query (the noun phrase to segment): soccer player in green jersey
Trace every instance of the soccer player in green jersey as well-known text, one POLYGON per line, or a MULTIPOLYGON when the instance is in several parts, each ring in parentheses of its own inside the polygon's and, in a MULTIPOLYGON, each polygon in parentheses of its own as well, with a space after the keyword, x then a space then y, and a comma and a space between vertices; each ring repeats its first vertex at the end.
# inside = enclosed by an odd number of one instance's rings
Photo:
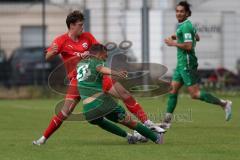
POLYGON ((180 88, 184 85, 187 87, 188 91, 193 99, 196 99, 220 106, 225 112, 225 117, 226 121, 229 121, 231 117, 231 108, 232 102, 228 100, 222 100, 203 90, 200 90, 198 83, 197 85, 198 80, 197 71, 198 64, 197 59, 195 52, 196 41, 199 41, 200 39, 197 33, 196 29, 188 18, 191 16, 190 4, 185 1, 181 1, 176 7, 176 16, 178 23, 177 29, 175 34, 165 39, 165 43, 169 46, 176 47, 177 49, 177 65, 173 75, 172 81, 171 83, 172 89, 169 94, 166 113, 163 121, 160 126, 164 128, 169 128, 171 124, 172 115, 177 104, 178 92, 180 88))
POLYGON ((139 122, 133 120, 129 114, 125 111, 123 107, 118 104, 110 95, 102 91, 102 83, 103 75, 110 75, 117 76, 121 78, 127 78, 127 71, 115 71, 108 68, 104 66, 104 61, 107 57, 107 50, 103 45, 99 44, 95 44, 90 48, 89 52, 91 56, 89 59, 82 60, 77 66, 77 74, 78 88, 80 93, 83 100, 83 113, 87 121, 93 124, 97 125, 101 128, 109 132, 119 136, 127 139, 129 143, 136 143, 139 139, 135 136, 128 133, 124 130, 113 123, 111 121, 121 124, 140 133, 140 134, 158 144, 161 144, 163 139, 163 133, 159 134, 155 133, 145 126, 139 122))

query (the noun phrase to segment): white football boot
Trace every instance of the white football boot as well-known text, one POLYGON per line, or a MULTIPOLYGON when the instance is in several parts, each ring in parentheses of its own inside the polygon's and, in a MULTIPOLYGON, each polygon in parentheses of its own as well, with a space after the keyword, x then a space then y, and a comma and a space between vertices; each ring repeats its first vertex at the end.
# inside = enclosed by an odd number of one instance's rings
POLYGON ((39 139, 32 142, 33 145, 38 145, 39 146, 45 144, 45 142, 48 140, 43 136, 39 138, 39 139))

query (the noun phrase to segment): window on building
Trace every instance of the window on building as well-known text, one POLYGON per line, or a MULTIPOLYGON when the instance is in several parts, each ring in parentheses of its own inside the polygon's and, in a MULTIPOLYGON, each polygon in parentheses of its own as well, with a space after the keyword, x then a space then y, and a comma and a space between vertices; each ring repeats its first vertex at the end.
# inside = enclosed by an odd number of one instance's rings
POLYGON ((24 47, 30 47, 43 46, 43 36, 42 34, 43 30, 42 26, 22 26, 21 29, 21 46, 24 47))

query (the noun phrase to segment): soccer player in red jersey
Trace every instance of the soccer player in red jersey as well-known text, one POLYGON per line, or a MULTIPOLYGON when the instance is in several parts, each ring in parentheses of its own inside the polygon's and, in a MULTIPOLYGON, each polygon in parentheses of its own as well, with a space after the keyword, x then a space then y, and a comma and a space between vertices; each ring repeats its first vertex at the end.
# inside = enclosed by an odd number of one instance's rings
MULTIPOLYGON (((45 55, 46 60, 53 58, 57 55, 60 55, 64 63, 65 68, 67 73, 67 77, 69 81, 69 83, 65 99, 64 104, 61 110, 58 114, 53 116, 48 126, 44 132, 42 137, 35 141, 33 141, 33 144, 38 145, 44 144, 51 135, 60 127, 62 123, 72 112, 80 100, 80 95, 78 91, 76 78, 77 74, 76 70, 78 62, 82 59, 88 56, 88 51, 90 47, 94 44, 98 44, 98 42, 91 33, 87 32, 83 32, 83 24, 84 18, 83 14, 79 11, 73 11, 68 15, 66 19, 66 23, 68 28, 68 32, 59 36, 55 38, 51 46, 47 50, 46 57, 45 55)), ((153 126, 153 122, 148 119, 147 115, 142 108, 125 88, 119 83, 107 76, 103 80, 103 90, 108 93, 122 100, 125 104, 129 111, 132 113, 146 125, 149 127, 153 126)), ((153 128, 159 132, 159 128, 153 128)), ((160 129, 160 133, 165 131, 160 129)))
POLYGON ((52 44, 47 50, 46 57, 45 55, 46 60, 53 58, 59 54, 63 60, 69 82, 69 83, 65 99, 64 105, 61 111, 57 115, 53 116, 48 127, 44 132, 42 137, 36 141, 33 141, 33 144, 39 145, 44 144, 49 137, 60 127, 62 123, 74 109, 80 100, 80 95, 78 91, 77 84, 76 76, 77 74, 76 70, 77 64, 83 57, 87 55, 87 52, 91 45, 98 43, 91 33, 87 32, 83 32, 83 24, 84 18, 83 14, 79 11, 73 11, 68 15, 66 19, 66 23, 68 28, 68 32, 59 36, 54 40, 52 44))

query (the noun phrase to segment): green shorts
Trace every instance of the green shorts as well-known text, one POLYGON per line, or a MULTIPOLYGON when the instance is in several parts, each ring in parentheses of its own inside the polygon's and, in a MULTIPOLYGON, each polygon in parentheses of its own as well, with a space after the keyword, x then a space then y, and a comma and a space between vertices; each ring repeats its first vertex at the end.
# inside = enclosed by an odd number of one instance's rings
POLYGON ((92 121, 100 118, 105 117, 110 120, 116 122, 118 122, 124 119, 126 114, 126 113, 125 109, 116 102, 111 96, 104 94, 100 96, 97 99, 90 103, 84 105, 83 108, 83 113, 87 121, 91 122, 92 121))
POLYGON ((185 85, 186 86, 191 86, 198 83, 199 81, 199 77, 197 73, 197 67, 193 67, 192 69, 188 69, 181 67, 177 67, 174 72, 172 80, 173 81, 179 82, 185 85))

